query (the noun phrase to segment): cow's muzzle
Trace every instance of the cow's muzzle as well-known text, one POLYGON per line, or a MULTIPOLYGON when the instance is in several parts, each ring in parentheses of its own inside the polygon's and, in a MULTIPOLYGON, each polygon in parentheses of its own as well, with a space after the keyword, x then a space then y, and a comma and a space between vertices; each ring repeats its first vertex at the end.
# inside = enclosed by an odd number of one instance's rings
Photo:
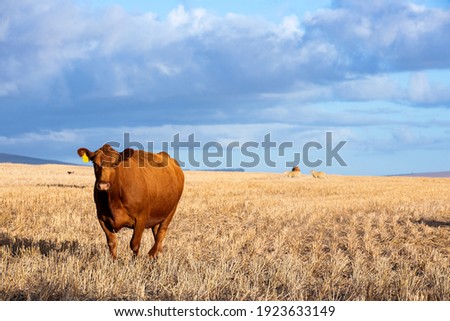
POLYGON ((96 184, 97 189, 101 191, 108 191, 110 187, 110 183, 108 182, 101 181, 96 184))

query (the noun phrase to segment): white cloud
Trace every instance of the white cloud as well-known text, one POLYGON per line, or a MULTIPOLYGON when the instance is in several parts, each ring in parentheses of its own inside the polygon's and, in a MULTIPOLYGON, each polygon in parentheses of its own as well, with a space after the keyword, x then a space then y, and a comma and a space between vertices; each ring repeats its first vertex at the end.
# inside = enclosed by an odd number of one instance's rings
POLYGON ((299 20, 297 16, 292 15, 284 18, 283 19, 279 27, 279 31, 278 33, 280 37, 280 38, 300 41, 303 35, 304 35, 304 31, 301 28, 299 20))
MULTIPOLYGON (((90 97, 130 97, 141 100, 155 100, 172 96, 194 97, 198 95, 214 97, 219 94, 233 96, 271 93, 275 96, 285 92, 295 93, 303 101, 342 99, 359 100, 403 99, 412 103, 425 101, 439 104, 439 99, 430 97, 434 94, 432 88, 429 93, 412 91, 408 94, 389 79, 389 72, 426 70, 432 68, 450 68, 450 43, 444 40, 450 32, 450 10, 433 9, 400 1, 375 1, 363 4, 357 1, 335 1, 333 7, 308 14, 304 17, 286 16, 277 24, 260 17, 232 14, 217 16, 201 8, 189 10, 180 5, 163 18, 149 12, 140 14, 130 13, 119 6, 93 11, 75 5, 70 1, 45 0, 41 2, 4 0, 0 6, 4 16, 0 21, 0 41, 8 50, 0 52, 0 64, 3 72, 0 76, 0 95, 5 96, 20 93, 27 97, 50 99, 62 95, 76 99, 90 97), (67 89, 60 93, 54 86, 67 89)), ((411 86, 418 86, 417 81, 412 81, 411 86)), ((440 97, 447 98, 440 89, 440 97)))
POLYGON ((59 143, 76 142, 78 137, 77 131, 67 130, 61 131, 53 131, 33 132, 17 135, 19 136, 0 136, 0 145, 6 146, 19 145, 23 146, 28 144, 47 143, 59 143))
MULTIPOLYGON (((341 173, 354 171, 359 167, 366 169, 361 174, 370 174, 369 163, 378 166, 379 155, 393 155, 402 151, 413 151, 417 153, 433 150, 447 150, 449 138, 448 124, 442 124, 437 127, 427 123, 428 119, 421 119, 424 109, 411 108, 408 117, 418 118, 419 123, 415 124, 388 118, 380 114, 377 119, 367 118, 363 127, 360 120, 352 124, 351 117, 364 119, 363 113, 358 114, 359 108, 352 114, 349 109, 338 113, 327 113, 325 107, 318 111, 306 108, 295 108, 272 110, 272 116, 279 115, 270 123, 255 122, 248 124, 179 125, 173 124, 158 126, 126 127, 104 127, 69 129, 57 131, 31 132, 15 136, 0 136, 0 147, 4 152, 50 159, 57 159, 75 163, 80 162, 76 153, 78 147, 85 147, 94 150, 106 143, 111 143, 118 151, 128 147, 158 151, 162 149, 162 142, 172 143, 177 133, 181 142, 187 142, 189 134, 195 134, 195 140, 203 145, 209 142, 219 142, 225 150, 231 142, 238 142, 240 146, 249 141, 258 143, 259 148, 251 150, 260 154, 261 160, 259 167, 247 169, 251 170, 283 170, 286 161, 293 160, 292 152, 302 152, 303 146, 309 142, 317 142, 325 146, 326 132, 332 132, 332 147, 342 140, 346 142, 340 153, 350 168, 333 167, 327 170, 341 173), (293 146, 288 148, 284 157, 277 156, 277 149, 271 149, 271 159, 277 162, 277 169, 264 167, 261 144, 268 133, 270 133, 272 142, 276 142, 277 146, 284 142, 292 142, 293 146), (293 121, 287 123, 282 120, 283 112, 293 121), (324 124, 313 118, 323 116, 324 124), (334 117, 334 123, 328 121, 334 117), (125 133, 129 134, 127 139, 125 133)), ((181 147, 179 156, 181 160, 187 161, 187 148, 181 147)), ((235 160, 234 166, 238 166, 242 157, 237 150, 235 160)), ((201 150, 196 148, 195 159, 201 162, 201 150)), ((406 161, 392 158, 392 163, 402 164, 406 161)), ((324 147, 318 152, 323 158, 324 147)), ((448 114, 449 110, 444 110, 443 115, 448 114)), ((174 153, 173 149, 169 148, 169 153, 174 153)), ((225 157, 221 164, 225 167, 225 157)), ((378 170, 384 169, 377 166, 378 170)))
POLYGON ((437 82, 430 82, 427 75, 427 71, 409 73, 409 82, 399 81, 395 76, 390 74, 380 74, 344 80, 328 84, 313 84, 302 82, 296 84, 290 91, 282 93, 265 93, 261 95, 261 98, 273 101, 286 101, 290 102, 294 101, 308 103, 312 102, 341 101, 380 101, 403 102, 411 105, 428 107, 442 105, 447 107, 450 102, 450 85, 437 82))
POLYGON ((441 102, 450 102, 450 86, 443 85, 438 83, 434 83, 430 82, 428 78, 426 73, 422 72, 418 72, 412 74, 410 78, 409 90, 409 94, 410 100, 419 104, 429 105, 438 104, 441 102))
POLYGON ((370 76, 364 78, 344 81, 339 83, 334 86, 334 96, 340 100, 352 100, 363 101, 378 100, 397 101, 405 98, 405 89, 397 82, 386 74, 370 76))
POLYGON ((217 18, 210 14, 204 9, 200 8, 193 9, 188 11, 187 12, 183 5, 179 5, 176 9, 172 10, 168 15, 167 20, 169 27, 181 31, 184 35, 187 31, 187 33, 193 35, 200 35, 205 32, 210 31, 214 24, 216 19, 217 18))
POLYGON ((425 74, 421 73, 416 73, 411 76, 410 85, 410 95, 413 100, 418 101, 424 102, 427 101, 432 98, 430 94, 431 94, 431 89, 427 78, 425 74))
POLYGON ((9 20, 3 17, 0 17, 0 42, 4 42, 7 37, 7 35, 9 28, 9 20))
POLYGON ((434 68, 450 68, 450 60, 446 54, 450 49, 449 42, 442 41, 450 31, 450 10, 428 8, 411 4, 405 1, 374 1, 368 2, 346 1, 335 1, 335 7, 310 14, 304 18, 305 31, 306 35, 314 35, 314 38, 335 46, 339 59, 348 63, 339 65, 344 75, 346 72, 364 74, 372 74, 380 72, 391 72, 420 70, 434 68))
POLYGON ((0 97, 4 96, 8 96, 17 93, 18 89, 17 90, 17 85, 11 82, 6 82, 8 83, 0 83, 0 97))
POLYGON ((156 62, 150 65, 152 66, 162 74, 166 76, 171 77, 175 76, 181 72, 180 68, 176 66, 171 66, 162 62, 156 62))

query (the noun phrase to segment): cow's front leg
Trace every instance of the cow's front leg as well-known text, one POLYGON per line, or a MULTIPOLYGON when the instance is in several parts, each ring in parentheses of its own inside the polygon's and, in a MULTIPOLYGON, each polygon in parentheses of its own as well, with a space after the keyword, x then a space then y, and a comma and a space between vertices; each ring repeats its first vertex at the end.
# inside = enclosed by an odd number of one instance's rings
POLYGON ((139 250, 143 233, 145 229, 145 221, 143 220, 136 220, 136 221, 132 238, 130 242, 130 247, 133 252, 135 257, 139 254, 139 250))
POLYGON ((111 229, 106 226, 105 222, 99 219, 100 224, 106 236, 107 242, 111 256, 115 259, 117 258, 117 239, 116 235, 111 229))

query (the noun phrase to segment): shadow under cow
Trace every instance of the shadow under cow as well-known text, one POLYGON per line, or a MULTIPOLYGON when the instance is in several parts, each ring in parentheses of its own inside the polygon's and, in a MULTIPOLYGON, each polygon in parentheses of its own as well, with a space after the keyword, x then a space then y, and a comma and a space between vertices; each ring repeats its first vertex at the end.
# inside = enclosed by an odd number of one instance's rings
POLYGON ((72 254, 77 253, 80 246, 79 241, 67 241, 59 242, 52 240, 34 240, 30 238, 12 237, 4 233, 0 233, 0 247, 9 247, 13 256, 21 256, 24 251, 28 250, 37 249, 41 255, 48 256, 52 252, 67 252, 72 254))
POLYGON ((441 221, 429 219, 420 219, 416 221, 413 221, 414 223, 427 225, 427 226, 436 228, 443 227, 450 227, 450 222, 441 221))

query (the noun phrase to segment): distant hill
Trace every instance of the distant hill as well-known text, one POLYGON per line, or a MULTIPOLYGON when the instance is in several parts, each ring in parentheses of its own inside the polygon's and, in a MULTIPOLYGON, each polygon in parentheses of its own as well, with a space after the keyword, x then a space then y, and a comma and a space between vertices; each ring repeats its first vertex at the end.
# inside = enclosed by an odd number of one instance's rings
MULTIPOLYGON (((227 168, 223 168, 205 169, 198 169, 198 171, 203 172, 245 172, 245 169, 241 168, 242 167, 236 168, 231 168, 225 167, 227 168)), ((183 170, 185 170, 184 168, 183 170)))
POLYGON ((55 160, 49 160, 30 157, 18 155, 8 154, 4 153, 0 153, 0 163, 14 163, 25 164, 36 165, 51 164, 70 165, 74 165, 72 164, 55 160))
POLYGON ((450 171, 440 171, 442 172, 437 172, 419 173, 400 174, 396 175, 386 175, 389 176, 393 176, 412 177, 421 177, 440 178, 450 178, 450 171))
MULTIPOLYGON (((223 168, 219 169, 198 169, 195 171, 201 171, 218 172, 245 172, 245 169, 243 168, 223 168)), ((183 167, 183 171, 191 171, 191 169, 184 169, 183 167)))
POLYGON ((224 168, 220 169, 213 169, 203 170, 206 171, 223 172, 245 172, 245 169, 241 168, 224 168))

